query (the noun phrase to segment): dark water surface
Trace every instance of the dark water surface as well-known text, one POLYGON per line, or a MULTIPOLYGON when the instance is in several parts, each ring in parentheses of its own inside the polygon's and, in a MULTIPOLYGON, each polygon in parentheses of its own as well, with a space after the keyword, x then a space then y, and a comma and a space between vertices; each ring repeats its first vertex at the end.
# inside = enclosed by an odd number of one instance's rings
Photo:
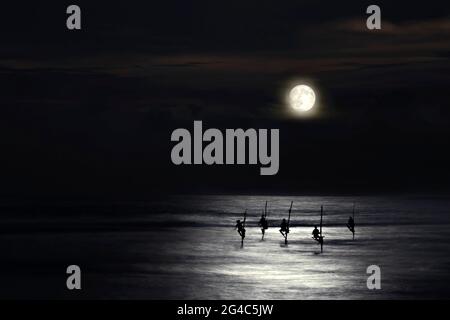
POLYGON ((196 299, 405 299, 450 298, 450 199, 435 197, 358 197, 236 196, 176 196, 156 201, 100 204, 78 203, 26 205, 9 203, 1 205, 0 240, 0 298, 7 298, 196 299), (261 233, 256 224, 267 199, 269 203, 269 224, 278 226, 282 218, 287 216, 290 200, 294 201, 289 245, 285 247, 277 227, 269 228, 265 241, 261 241, 261 233), (66 267, 73 263, 82 268, 82 291, 66 290, 66 267), (320 204, 324 206, 324 254, 319 254, 320 248, 311 238, 312 225, 319 223, 320 204), (377 291, 368 290, 366 268, 373 264, 380 266, 382 289, 377 291), (244 208, 248 210, 247 235, 244 248, 240 248, 240 240, 234 228, 235 219, 241 219, 244 208), (344 225, 356 202, 357 240, 352 241, 351 234, 344 225))

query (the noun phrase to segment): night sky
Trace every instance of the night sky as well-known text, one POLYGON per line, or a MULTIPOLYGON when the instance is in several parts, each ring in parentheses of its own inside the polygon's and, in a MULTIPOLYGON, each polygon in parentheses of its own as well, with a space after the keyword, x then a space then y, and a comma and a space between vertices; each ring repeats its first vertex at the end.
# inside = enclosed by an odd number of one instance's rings
POLYGON ((182 1, 158 2, 66 1, 2 4, 0 23, 0 182, 1 198, 76 197, 146 198, 159 193, 345 193, 444 192, 450 189, 448 140, 450 136, 450 2, 376 1, 381 8, 382 30, 367 30, 365 9, 372 1, 182 1), (194 120, 202 120, 204 128, 280 128, 280 170, 276 176, 259 176, 259 166, 174 166, 170 159, 172 130, 182 127, 192 130, 194 120), (283 96, 292 85, 304 81, 314 87, 320 100, 315 117, 301 118, 289 116, 283 96), (71 4, 80 5, 82 12, 82 31, 69 31, 66 27, 66 7, 71 4))

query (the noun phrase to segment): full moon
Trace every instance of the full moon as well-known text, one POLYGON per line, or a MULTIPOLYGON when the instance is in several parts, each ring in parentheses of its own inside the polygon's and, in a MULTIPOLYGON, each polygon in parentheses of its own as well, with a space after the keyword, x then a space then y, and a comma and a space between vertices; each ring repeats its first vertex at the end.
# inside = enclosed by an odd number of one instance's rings
POLYGON ((305 85, 297 85, 290 91, 289 96, 289 101, 292 108, 298 111, 304 112, 308 111, 314 107, 316 97, 314 91, 309 86, 305 85))

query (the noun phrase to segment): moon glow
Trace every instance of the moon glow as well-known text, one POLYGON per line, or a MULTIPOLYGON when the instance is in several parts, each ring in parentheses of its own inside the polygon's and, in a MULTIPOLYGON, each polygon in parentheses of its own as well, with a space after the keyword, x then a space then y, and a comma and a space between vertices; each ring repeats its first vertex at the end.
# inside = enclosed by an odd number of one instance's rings
POLYGON ((305 85, 297 85, 290 91, 289 96, 289 102, 293 109, 297 111, 304 112, 308 111, 313 108, 316 98, 314 91, 309 86, 305 85))

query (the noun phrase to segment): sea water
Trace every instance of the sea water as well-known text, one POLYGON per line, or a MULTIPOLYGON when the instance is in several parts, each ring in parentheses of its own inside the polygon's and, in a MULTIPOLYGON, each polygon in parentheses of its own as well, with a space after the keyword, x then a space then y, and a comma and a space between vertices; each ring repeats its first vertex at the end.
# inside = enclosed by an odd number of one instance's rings
POLYGON ((372 196, 358 197, 213 195, 215 196, 176 196, 149 201, 113 203, 75 203, 20 206, 3 205, 0 239, 1 258, 0 293, 1 298, 25 298, 184 299, 407 299, 450 298, 449 280, 450 258, 450 199, 439 197, 400 196, 392 197, 372 196), (66 267, 71 264, 78 264, 82 271, 82 290, 75 294, 65 289, 66 267), (375 264, 381 268, 381 290, 369 290, 366 284, 368 276, 366 268, 375 264), (320 246, 311 237, 313 226, 320 223, 320 205, 324 208, 323 225, 324 251, 320 254, 320 246), (290 201, 294 201, 287 246, 278 230, 282 219, 287 218, 290 201), (266 201, 268 201, 269 228, 263 241, 257 224, 266 201), (243 219, 243 211, 247 209, 246 236, 243 247, 234 226, 237 219, 243 219), (355 207, 356 236, 354 241, 346 223, 353 210, 353 203, 355 207))

